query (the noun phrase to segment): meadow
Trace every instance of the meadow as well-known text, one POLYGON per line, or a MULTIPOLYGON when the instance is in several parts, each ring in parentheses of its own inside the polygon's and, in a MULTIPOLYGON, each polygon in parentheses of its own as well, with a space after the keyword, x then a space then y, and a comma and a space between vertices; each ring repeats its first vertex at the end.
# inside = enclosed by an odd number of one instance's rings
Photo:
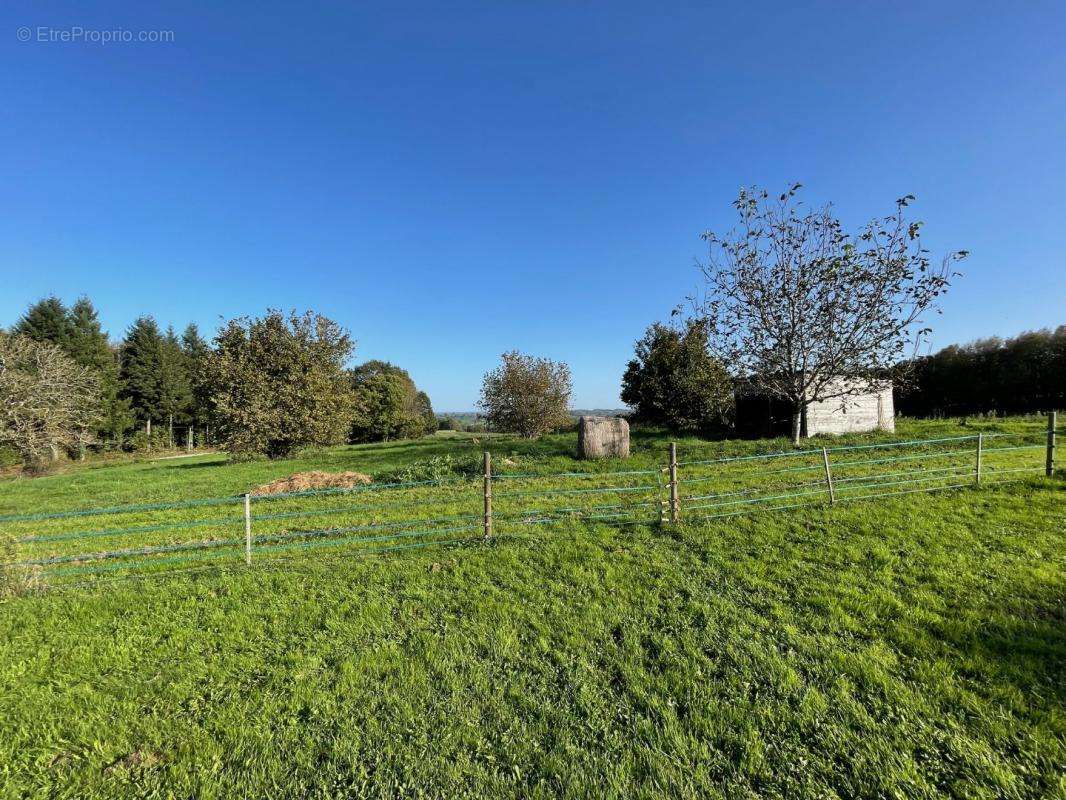
POLYGON ((635 431, 633 457, 623 464, 575 462, 573 433, 529 442, 501 436, 439 435, 422 440, 327 449, 282 462, 229 463, 223 455, 76 468, 58 476, 0 482, 0 515, 40 517, 0 522, 19 559, 61 559, 93 549, 169 546, 194 539, 218 547, 110 560, 48 564, 40 588, 0 604, 0 797, 1061 797, 1066 796, 1066 482, 1042 477, 1041 418, 901 422, 897 433, 811 440, 794 457, 764 459, 787 442, 678 440, 684 503, 680 525, 659 524, 668 436, 654 431, 635 431), (279 476, 311 469, 356 470, 404 487, 263 501, 252 567, 243 565, 238 506, 157 508, 119 515, 46 517, 71 510, 233 498, 279 476), (486 544, 480 537, 480 454, 487 448, 498 472, 495 537, 486 544), (402 550, 342 532, 365 523, 405 534, 402 550), (829 506, 820 482, 821 447, 833 448, 839 503, 829 506), (973 486, 973 435, 988 435, 983 486, 973 486), (422 536, 423 520, 461 531, 422 536), (917 462, 927 472, 918 484, 908 474, 917 462))

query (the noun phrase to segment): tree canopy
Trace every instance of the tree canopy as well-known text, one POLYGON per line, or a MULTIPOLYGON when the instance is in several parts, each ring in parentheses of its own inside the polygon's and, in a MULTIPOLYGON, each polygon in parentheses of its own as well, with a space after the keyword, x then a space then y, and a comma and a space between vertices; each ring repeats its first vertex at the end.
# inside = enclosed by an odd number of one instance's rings
POLYGON ((701 319, 690 320, 681 331, 659 323, 653 324, 635 345, 635 358, 629 362, 622 380, 621 399, 633 409, 636 420, 667 426, 675 430, 705 434, 720 433, 729 426, 734 402, 732 382, 723 364, 709 354, 706 326, 701 319))
POLYGON ((534 438, 571 422, 568 409, 572 390, 570 370, 567 364, 511 351, 503 354, 501 365, 484 376, 479 405, 485 412, 490 428, 494 430, 519 434, 528 438, 534 438))
POLYGON ((64 349, 69 345, 71 334, 71 320, 67 309, 61 300, 53 295, 33 303, 13 327, 11 332, 21 335, 38 342, 49 342, 64 349))
POLYGON ((122 383, 122 395, 129 401, 132 411, 140 421, 152 419, 159 420, 162 416, 162 390, 163 337, 155 320, 150 316, 141 316, 129 327, 120 349, 120 375, 122 383))
POLYGON ((351 370, 353 397, 353 421, 351 436, 352 442, 383 441, 398 438, 415 438, 436 430, 436 419, 427 394, 419 391, 406 370, 385 361, 371 360, 351 370))
POLYGON ((995 337, 943 348, 934 354, 918 358, 906 365, 897 395, 897 410, 909 416, 939 416, 993 413, 1003 414, 1039 412, 1066 407, 1066 324, 1055 329, 1025 332, 1006 340, 995 337))
POLYGON ((26 336, 0 333, 0 443, 15 448, 28 468, 39 469, 49 457, 54 460, 62 450, 80 447, 93 438, 100 412, 99 377, 91 368, 79 365, 59 347, 49 342, 36 341, 26 336))
POLYGON ((211 399, 226 447, 234 455, 263 454, 273 458, 286 457, 304 446, 333 444, 344 441, 351 426, 353 402, 349 376, 344 367, 355 347, 350 335, 336 323, 311 311, 301 315, 271 310, 262 318, 241 317, 226 323, 215 339, 215 350, 209 360, 211 399))

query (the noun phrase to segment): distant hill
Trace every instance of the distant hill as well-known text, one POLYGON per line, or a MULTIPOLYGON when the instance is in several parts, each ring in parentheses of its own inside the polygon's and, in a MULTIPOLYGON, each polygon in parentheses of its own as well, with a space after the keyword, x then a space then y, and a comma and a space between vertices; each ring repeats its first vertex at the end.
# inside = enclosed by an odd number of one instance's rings
MULTIPOLYGON (((451 418, 458 419, 462 424, 467 425, 482 421, 478 412, 474 411, 448 411, 444 412, 437 412, 438 419, 451 418)), ((569 412, 575 420, 581 416, 588 415, 609 416, 624 415, 630 413, 630 409, 621 408, 617 409, 573 409, 569 412)))

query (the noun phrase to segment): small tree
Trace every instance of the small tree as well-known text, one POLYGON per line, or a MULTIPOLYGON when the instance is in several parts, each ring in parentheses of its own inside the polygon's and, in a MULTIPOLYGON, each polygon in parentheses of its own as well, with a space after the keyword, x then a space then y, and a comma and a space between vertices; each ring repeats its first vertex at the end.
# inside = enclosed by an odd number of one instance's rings
POLYGON ((301 315, 271 310, 260 319, 241 318, 229 321, 215 338, 216 349, 208 359, 212 403, 226 447, 235 455, 261 453, 273 458, 286 457, 303 446, 332 444, 344 441, 351 422, 352 402, 349 378, 343 366, 355 347, 349 335, 336 323, 311 311, 301 315))
POLYGON ((46 342, 37 342, 25 336, 0 333, 0 443, 12 446, 20 455, 26 467, 34 471, 41 470, 48 457, 55 461, 63 449, 79 449, 91 440, 100 417, 100 378, 94 370, 78 365, 57 346, 46 342))
POLYGON ((521 354, 515 350, 502 355, 502 364, 484 376, 479 407, 483 409, 491 429, 519 434, 527 438, 533 438, 570 422, 568 410, 572 387, 570 371, 567 364, 521 354))
POLYGON ((706 295, 697 304, 699 314, 707 319, 712 347, 737 375, 767 394, 787 401, 793 409, 792 438, 798 444, 807 405, 868 391, 871 382, 884 375, 904 356, 909 343, 916 349, 929 332, 922 319, 949 287, 950 263, 967 255, 965 251, 953 252, 935 269, 919 239, 920 222, 904 219, 912 195, 897 200, 895 214, 870 222, 855 235, 846 234, 828 205, 818 210, 802 210, 796 198, 798 183, 773 202, 764 189, 742 190, 733 205, 739 214, 739 226, 721 237, 709 231, 702 235, 710 249, 710 258, 701 268, 706 280, 706 295))
POLYGON ((635 417, 642 421, 665 425, 675 430, 708 434, 720 432, 729 426, 734 403, 732 382, 723 364, 711 356, 708 350, 707 328, 703 320, 689 321, 683 332, 659 323, 652 324, 635 346, 635 358, 630 361, 622 381, 621 399, 634 409, 635 417))

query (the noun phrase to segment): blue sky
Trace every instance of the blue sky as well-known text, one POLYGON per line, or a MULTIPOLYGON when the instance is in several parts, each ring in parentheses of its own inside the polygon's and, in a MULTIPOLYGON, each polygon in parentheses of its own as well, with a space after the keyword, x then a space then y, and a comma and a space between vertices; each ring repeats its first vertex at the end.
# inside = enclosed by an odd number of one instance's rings
POLYGON ((8 2, 0 12, 0 278, 0 324, 9 324, 38 296, 89 294, 114 338, 141 312, 181 328, 189 320, 212 332, 221 318, 279 308, 313 308, 344 323, 358 341, 357 359, 385 358, 408 368, 439 409, 471 409, 484 371, 511 347, 567 361, 573 369, 576 407, 613 406, 634 339, 696 286, 701 230, 727 228, 738 187, 803 182, 808 202, 832 201, 849 225, 891 211, 893 198, 912 192, 933 254, 964 248, 972 252, 937 324, 935 345, 1066 322, 1066 5, 1060 2, 889 4, 367 3, 204 3, 8 2), (86 30, 171 30, 173 43, 39 41, 77 25, 86 30))

